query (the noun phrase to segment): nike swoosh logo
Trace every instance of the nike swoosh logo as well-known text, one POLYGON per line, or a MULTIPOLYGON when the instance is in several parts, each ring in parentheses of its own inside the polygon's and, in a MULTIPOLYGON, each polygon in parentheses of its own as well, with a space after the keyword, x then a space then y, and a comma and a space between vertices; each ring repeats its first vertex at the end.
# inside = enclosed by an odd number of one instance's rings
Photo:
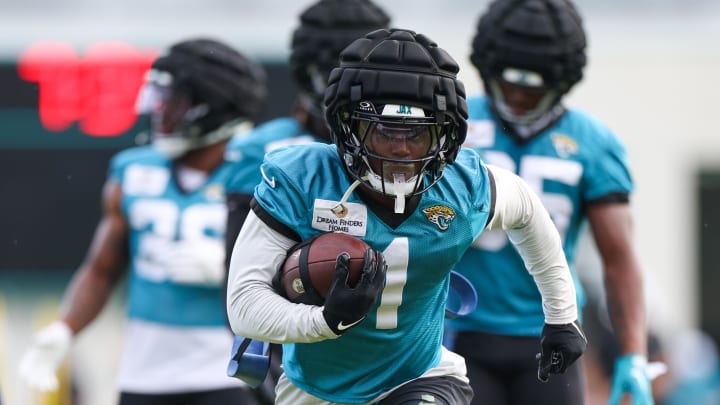
POLYGON ((345 325, 342 321, 338 323, 337 328, 339 331, 343 331, 352 327, 361 322, 365 317, 362 318, 352 323, 345 325))
POLYGON ((276 185, 274 177, 270 178, 268 178, 264 171, 263 167, 261 167, 261 174, 264 180, 269 184, 271 188, 275 188, 276 185))

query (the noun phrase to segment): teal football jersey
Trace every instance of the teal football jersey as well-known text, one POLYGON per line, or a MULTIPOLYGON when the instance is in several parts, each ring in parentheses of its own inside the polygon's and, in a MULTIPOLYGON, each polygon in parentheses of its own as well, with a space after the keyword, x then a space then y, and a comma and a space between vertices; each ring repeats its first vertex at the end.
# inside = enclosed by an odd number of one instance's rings
POLYGON ((205 237, 223 244, 227 211, 224 186, 230 173, 230 163, 225 163, 211 173, 205 184, 197 190, 187 193, 180 189, 173 174, 172 162, 150 146, 124 150, 112 158, 109 177, 118 182, 122 189, 122 211, 129 225, 130 272, 129 281, 128 314, 130 318, 177 326, 226 326, 225 292, 222 285, 184 284, 171 282, 167 267, 163 266, 161 257, 166 254, 171 245, 187 238, 205 237))
POLYGON ((260 167, 263 161, 265 154, 273 150, 284 146, 319 141, 317 137, 302 129, 299 123, 293 118, 283 117, 272 120, 257 127, 247 134, 240 138, 232 139, 226 150, 226 160, 233 162, 232 174, 228 179, 226 189, 228 194, 245 194, 252 195, 255 187, 261 180, 260 167))
MULTIPOLYGON (((519 142, 503 131, 502 124, 492 116, 486 97, 475 97, 468 101, 470 117, 468 135, 465 145, 480 152, 484 161, 509 170, 521 176, 539 196, 552 218, 561 236, 566 257, 572 268, 577 241, 585 222, 585 209, 587 205, 611 195, 627 195, 632 191, 633 185, 626 161, 625 149, 618 138, 608 129, 590 116, 575 110, 569 110, 553 125, 535 137, 519 142)), ((539 336, 544 323, 540 292, 524 265, 522 259, 502 231, 491 231, 480 236, 455 269, 470 279, 477 290, 479 298, 478 306, 471 315, 450 321, 450 326, 457 330, 473 330, 506 335, 539 336)), ((578 305, 581 309, 585 301, 584 292, 573 271, 576 286, 578 305)))
POLYGON ((316 143, 301 146, 293 146, 269 153, 262 167, 264 181, 256 188, 255 197, 262 209, 295 232, 304 240, 322 232, 339 231, 357 236, 376 250, 383 252, 388 265, 386 284, 375 306, 361 323, 338 338, 310 344, 285 344, 283 348, 283 364, 285 373, 292 383, 313 395, 332 402, 345 403, 367 402, 386 391, 421 375, 439 362, 450 271, 467 248, 486 226, 491 206, 491 195, 488 173, 476 152, 463 149, 454 164, 446 167, 443 178, 422 195, 419 205, 411 215, 394 228, 383 221, 353 192, 338 215, 332 211, 352 183, 344 172, 335 146, 316 143))

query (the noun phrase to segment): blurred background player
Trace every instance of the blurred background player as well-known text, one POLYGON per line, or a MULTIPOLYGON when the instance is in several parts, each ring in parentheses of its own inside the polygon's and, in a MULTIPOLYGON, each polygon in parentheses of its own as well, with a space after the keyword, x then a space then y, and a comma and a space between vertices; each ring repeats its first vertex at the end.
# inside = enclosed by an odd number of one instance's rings
MULTIPOLYGON (((604 299, 604 291, 598 291, 593 283, 581 277, 586 294, 586 305, 583 311, 583 327, 591 343, 583 357, 583 368, 586 379, 586 405, 607 405, 612 381, 615 361, 621 355, 619 343, 613 331, 604 299)), ((667 372, 667 368, 670 364, 669 357, 672 353, 665 348, 657 333, 650 326, 648 332, 648 347, 647 351, 648 361, 647 371, 652 383, 651 388, 653 400, 659 405, 665 405, 664 401, 672 388, 671 373, 667 372)), ((577 268, 579 274, 583 274, 579 262, 577 268)), ((620 403, 629 405, 633 402, 628 400, 620 403)), ((687 401, 689 405, 697 402, 687 401)), ((677 347, 674 343, 673 350, 677 347)))
POLYGON ((256 185, 262 181, 260 167, 265 153, 282 146, 316 141, 330 143, 331 137, 323 113, 322 101, 330 72, 339 62, 340 52, 354 40, 373 30, 389 27, 390 17, 379 7, 369 0, 320 0, 303 11, 299 18, 300 24, 293 33, 289 66, 299 91, 291 115, 273 120, 257 127, 250 136, 240 138, 229 145, 229 156, 238 156, 239 158, 227 188, 228 218, 226 246, 230 253, 237 235, 250 208, 249 203, 256 185))
POLYGON ((455 405, 468 404, 472 395, 462 358, 441 347, 450 272, 464 251, 485 228, 504 228, 511 234, 542 291, 546 313, 543 343, 535 346, 543 352, 537 373, 544 378, 563 371, 584 352, 585 339, 578 325, 574 287, 557 231, 541 203, 521 179, 505 169, 485 167, 477 153, 461 146, 467 130, 464 86, 456 77, 459 68, 455 61, 429 38, 408 30, 376 30, 350 44, 342 53, 339 67, 332 71, 325 95, 326 117, 332 130, 334 145, 318 143, 290 146, 267 153, 262 166, 263 180, 256 188, 250 210, 232 251, 227 307, 231 324, 237 335, 283 344, 283 373, 276 388, 278 405, 313 404, 418 404, 455 405), (337 257, 335 279, 322 306, 290 303, 273 288, 272 280, 293 244, 329 230, 328 223, 339 223, 341 218, 347 225, 347 232, 371 245, 363 262, 363 276, 353 288, 347 284, 348 256, 341 254, 337 257))
POLYGON ((664 399, 658 403, 662 405, 682 405, 686 404, 701 405, 712 405, 720 403, 720 364, 718 354, 718 343, 711 335, 700 329, 690 329, 679 333, 674 337, 669 356, 671 383, 664 399))
MULTIPOLYGON (((577 240, 585 221, 589 221, 603 263, 609 315, 620 344, 620 355, 615 361, 611 403, 617 403, 623 391, 632 391, 634 404, 652 404, 649 380, 645 369, 647 344, 642 274, 632 245, 632 220, 629 196, 633 188, 623 144, 610 130, 589 115, 563 106, 563 97, 581 80, 586 60, 586 39, 580 15, 568 0, 495 0, 480 18, 472 45, 471 61, 479 71, 486 94, 469 100, 469 131, 465 146, 476 148, 488 162, 515 172, 525 179, 540 197, 560 233, 568 262, 573 262, 577 240)), ((469 316, 451 321, 451 328, 458 331, 453 348, 467 359, 476 404, 527 404, 546 403, 576 405, 584 402, 582 367, 579 363, 548 384, 540 384, 535 377, 535 365, 528 357, 534 352, 543 324, 543 308, 535 283, 525 270, 522 259, 502 233, 487 233, 477 240, 456 268, 472 281, 481 299, 476 310, 469 316)), ((585 302, 582 288, 575 278, 579 305, 585 302)))
POLYGON ((113 158, 103 193, 104 213, 84 262, 74 275, 65 295, 60 319, 38 332, 31 347, 21 361, 20 373, 30 386, 51 391, 57 387, 56 371, 70 350, 74 337, 96 318, 120 280, 129 272, 128 325, 118 383, 120 405, 165 404, 256 404, 253 396, 241 382, 225 375, 232 334, 228 328, 224 300, 225 265, 224 236, 226 212, 224 185, 230 173, 230 164, 223 160, 229 138, 253 127, 253 118, 263 105, 266 94, 264 71, 233 48, 215 40, 199 38, 176 43, 154 62, 138 98, 138 112, 151 114, 153 134, 152 145, 122 151, 113 158))

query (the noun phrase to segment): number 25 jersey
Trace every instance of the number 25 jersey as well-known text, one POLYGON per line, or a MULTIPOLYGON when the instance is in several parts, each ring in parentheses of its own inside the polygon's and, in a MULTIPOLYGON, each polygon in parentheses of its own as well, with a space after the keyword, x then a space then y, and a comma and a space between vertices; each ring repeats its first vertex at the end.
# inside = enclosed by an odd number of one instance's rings
MULTIPOLYGON (((491 113, 487 98, 481 95, 468 100, 470 120, 467 139, 464 146, 477 150, 486 162, 514 172, 524 179, 540 198, 560 233, 564 251, 575 281, 579 309, 585 302, 584 292, 573 269, 576 244, 585 221, 585 209, 589 204, 612 201, 626 201, 633 187, 626 161, 624 146, 612 132, 590 116, 577 110, 569 110, 555 123, 539 134, 528 139, 519 139, 503 131, 503 125, 491 113)), ((481 331, 504 335, 539 336, 543 326, 543 314, 540 294, 532 278, 527 271, 520 256, 502 231, 488 231, 476 240, 456 267, 457 271, 469 278, 477 290, 479 298, 478 308, 470 315, 449 322, 455 330, 481 331)))

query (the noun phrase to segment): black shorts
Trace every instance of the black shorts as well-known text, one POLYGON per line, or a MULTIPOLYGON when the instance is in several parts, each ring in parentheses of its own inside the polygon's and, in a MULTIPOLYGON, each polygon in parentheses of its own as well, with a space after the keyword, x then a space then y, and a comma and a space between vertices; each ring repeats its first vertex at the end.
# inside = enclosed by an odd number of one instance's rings
POLYGON ((121 392, 119 401, 119 405, 215 405, 219 404, 238 405, 261 405, 252 390, 244 388, 228 388, 226 389, 166 394, 143 394, 137 393, 121 392))
POLYGON ((540 350, 539 337, 504 336, 475 332, 458 332, 454 344, 454 351, 464 357, 467 364, 470 383, 474 391, 474 398, 471 404, 516 405, 582 405, 584 401, 584 379, 581 361, 577 361, 562 375, 552 374, 548 383, 543 383, 538 380, 536 355, 540 350))
POLYGON ((445 405, 469 405, 472 397, 472 390, 470 386, 457 378, 445 376, 435 377, 420 378, 412 381, 404 385, 392 392, 389 396, 377 403, 377 405, 416 405, 420 404, 445 405))

